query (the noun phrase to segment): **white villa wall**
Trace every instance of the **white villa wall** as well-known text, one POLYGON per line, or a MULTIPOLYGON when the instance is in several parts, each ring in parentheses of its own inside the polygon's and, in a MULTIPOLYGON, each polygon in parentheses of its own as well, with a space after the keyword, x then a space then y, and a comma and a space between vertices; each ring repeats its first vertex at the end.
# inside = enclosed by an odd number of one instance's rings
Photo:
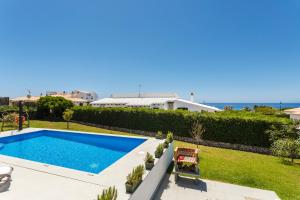
POLYGON ((172 162, 174 149, 174 143, 172 143, 162 156, 155 165, 152 169, 146 176, 141 184, 137 189, 132 195, 129 200, 151 200, 156 192, 161 182, 164 177, 167 170, 171 162, 172 162))
POLYGON ((290 118, 294 120, 300 120, 300 114, 290 114, 290 118))
POLYGON ((190 111, 195 111, 199 112, 203 111, 210 112, 214 112, 217 110, 211 109, 206 107, 191 103, 189 103, 181 101, 175 100, 174 103, 174 108, 175 110, 179 108, 186 108, 190 111))
POLYGON ((79 98, 85 100, 89 102, 96 101, 97 99, 97 94, 94 92, 87 92, 83 91, 75 90, 71 92, 72 97, 79 98))

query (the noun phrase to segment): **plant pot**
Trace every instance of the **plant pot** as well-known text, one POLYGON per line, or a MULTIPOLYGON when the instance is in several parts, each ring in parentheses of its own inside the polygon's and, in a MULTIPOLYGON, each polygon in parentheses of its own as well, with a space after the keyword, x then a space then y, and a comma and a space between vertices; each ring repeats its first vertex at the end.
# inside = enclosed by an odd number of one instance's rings
POLYGON ((131 194, 135 192, 135 191, 142 181, 139 182, 133 185, 126 183, 125 182, 126 192, 131 194))
POLYGON ((146 170, 151 170, 154 166, 154 162, 151 163, 145 162, 145 166, 146 170))
POLYGON ((168 148, 169 147, 169 143, 165 142, 163 144, 164 148, 168 148))
POLYGON ((163 155, 161 153, 155 153, 155 158, 159 158, 163 155))
POLYGON ((126 192, 131 194, 132 193, 133 193, 135 189, 134 185, 132 185, 127 183, 125 184, 126 188, 126 192))

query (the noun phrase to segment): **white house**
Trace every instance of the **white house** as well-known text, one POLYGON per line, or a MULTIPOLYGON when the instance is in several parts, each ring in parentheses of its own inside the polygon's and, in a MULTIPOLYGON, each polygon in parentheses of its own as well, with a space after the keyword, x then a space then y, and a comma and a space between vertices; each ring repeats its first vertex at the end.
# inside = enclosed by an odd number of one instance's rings
POLYGON ((98 99, 98 95, 94 92, 90 92, 78 90, 75 90, 71 92, 71 96, 74 98, 78 98, 83 99, 90 103, 91 102, 96 101, 98 99))
POLYGON ((48 91, 46 92, 46 96, 63 96, 68 98, 79 99, 83 100, 87 103, 89 103, 97 100, 98 99, 98 95, 94 92, 90 92, 78 90, 74 90, 70 93, 69 93, 65 91, 61 92, 53 91, 48 91))
POLYGON ((300 120, 300 108, 293 108, 295 109, 290 109, 283 111, 287 114, 291 116, 289 117, 294 120, 300 120))
POLYGON ((172 93, 143 93, 141 94, 112 94, 110 98, 105 98, 92 102, 91 105, 95 107, 143 107, 156 109, 173 110, 181 109, 184 110, 195 111, 202 112, 200 111, 212 112, 221 111, 220 109, 202 104, 197 103, 179 98, 178 94, 172 93))

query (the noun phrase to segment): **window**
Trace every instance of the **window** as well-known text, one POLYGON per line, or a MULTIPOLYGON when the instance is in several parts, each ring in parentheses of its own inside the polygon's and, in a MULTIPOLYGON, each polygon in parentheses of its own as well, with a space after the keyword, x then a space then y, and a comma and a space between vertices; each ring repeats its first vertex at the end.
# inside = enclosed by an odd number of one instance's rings
POLYGON ((186 107, 178 107, 177 110, 188 110, 188 108, 186 107))

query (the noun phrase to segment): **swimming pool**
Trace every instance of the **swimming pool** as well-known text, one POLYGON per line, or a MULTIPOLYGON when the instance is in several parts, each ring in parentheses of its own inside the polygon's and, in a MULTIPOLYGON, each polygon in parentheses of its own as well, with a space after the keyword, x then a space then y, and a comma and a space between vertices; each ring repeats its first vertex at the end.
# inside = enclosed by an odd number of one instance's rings
POLYGON ((0 154, 24 159, 62 167, 98 174, 105 169, 124 156, 132 150, 146 141, 146 139, 101 135, 88 134, 73 132, 69 132, 46 130, 42 130, 23 134, 5 137, 0 138, 0 154))

